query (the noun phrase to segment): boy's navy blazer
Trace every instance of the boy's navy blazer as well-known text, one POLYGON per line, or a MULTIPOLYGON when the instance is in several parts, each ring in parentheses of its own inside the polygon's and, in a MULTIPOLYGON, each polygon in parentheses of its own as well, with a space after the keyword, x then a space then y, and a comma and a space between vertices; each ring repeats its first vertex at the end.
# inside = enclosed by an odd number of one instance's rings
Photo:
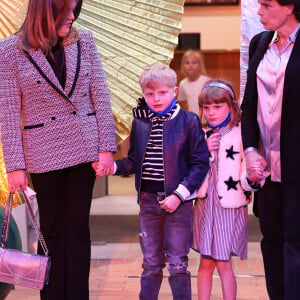
MULTIPOLYGON (((163 132, 163 150, 165 185, 165 192, 167 196, 173 193, 177 188, 180 183, 188 189, 191 194, 200 187, 205 178, 209 168, 209 156, 205 136, 200 124, 198 116, 194 113, 185 111, 178 107, 178 113, 172 118, 164 123, 163 132)), ((134 118, 131 131, 130 140, 130 148, 126 159, 117 160, 117 175, 128 174, 135 173, 135 183, 138 194, 138 202, 140 196, 141 188, 142 166, 146 149, 152 126, 151 120, 147 118, 134 118)))
MULTIPOLYGON (((280 146, 282 183, 299 183, 300 157, 300 34, 298 34, 290 57, 286 69, 285 74, 283 95, 282 108, 280 146)), ((259 143, 259 130, 257 120, 257 103, 258 99, 256 74, 259 64, 265 53, 274 34, 274 31, 265 31, 255 36, 250 42, 249 51, 249 65, 247 75, 247 80, 244 97, 241 107, 242 109, 242 133, 244 150, 248 147, 258 147, 259 143)), ((300 188, 299 186, 298 191, 293 191, 299 196, 300 188)))
POLYGON ((1 137, 6 167, 8 172, 21 169, 34 173, 40 173, 64 168, 87 162, 98 161, 98 152, 111 151, 116 151, 115 134, 108 90, 105 76, 92 34, 89 30, 74 30, 76 37, 74 41, 64 46, 66 63, 66 80, 65 89, 63 89, 45 56, 41 50, 30 51, 26 52, 20 46, 19 36, 14 35, 0 41, 0 107, 1 137))

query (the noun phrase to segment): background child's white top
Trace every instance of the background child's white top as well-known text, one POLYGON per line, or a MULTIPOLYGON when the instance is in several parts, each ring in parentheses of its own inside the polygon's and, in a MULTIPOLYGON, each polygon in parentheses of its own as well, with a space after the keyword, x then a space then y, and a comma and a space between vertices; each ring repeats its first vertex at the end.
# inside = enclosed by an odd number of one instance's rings
POLYGON ((201 75, 197 80, 193 81, 188 80, 188 78, 185 78, 180 82, 177 97, 178 102, 183 101, 187 101, 188 106, 188 110, 193 112, 199 115, 199 110, 198 97, 204 85, 210 78, 204 75, 201 75))

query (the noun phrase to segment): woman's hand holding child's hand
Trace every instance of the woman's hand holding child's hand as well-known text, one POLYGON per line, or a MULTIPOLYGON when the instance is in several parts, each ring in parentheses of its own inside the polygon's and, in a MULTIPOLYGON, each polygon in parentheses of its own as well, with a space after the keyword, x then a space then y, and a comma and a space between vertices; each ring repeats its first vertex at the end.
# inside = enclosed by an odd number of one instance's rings
POLYGON ((112 174, 114 169, 113 160, 113 156, 112 152, 100 152, 98 156, 98 162, 94 162, 92 165, 96 173, 96 177, 98 177, 107 176, 112 174))
POLYGON ((250 169, 252 173, 254 172, 259 177, 263 178, 264 174, 264 167, 263 167, 261 162, 259 161, 255 161, 257 162, 253 162, 251 167, 250 169))
POLYGON ((179 205, 180 205, 181 201, 176 195, 172 194, 171 195, 167 197, 163 200, 159 202, 162 209, 163 209, 169 213, 171 213, 175 212, 179 205))
POLYGON ((264 158, 259 154, 255 151, 250 151, 252 152, 249 152, 245 155, 246 163, 247 178, 252 181, 259 181, 264 178, 264 170, 266 169, 267 165, 267 164, 264 158))

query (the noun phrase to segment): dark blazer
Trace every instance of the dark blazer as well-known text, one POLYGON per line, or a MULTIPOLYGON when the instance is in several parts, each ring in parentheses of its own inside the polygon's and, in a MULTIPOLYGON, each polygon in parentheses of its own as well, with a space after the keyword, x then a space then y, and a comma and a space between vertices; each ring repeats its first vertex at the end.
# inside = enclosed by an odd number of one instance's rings
POLYGON ((91 32, 86 30, 74 30, 72 31, 74 38, 64 45, 66 64, 66 80, 65 89, 62 88, 44 54, 41 50, 30 51, 26 53, 21 49, 19 37, 14 35, 0 41, 0 107, 1 139, 7 172, 23 169, 31 173, 41 173, 65 168, 79 164, 96 161, 98 157, 98 152, 116 151, 115 133, 108 89, 104 72, 91 32))
MULTIPOLYGON (((281 149, 280 153, 282 182, 295 184, 299 186, 300 156, 300 34, 298 34, 289 60, 286 68, 284 84, 282 108, 281 128, 280 145, 281 149)), ((257 35, 251 40, 249 48, 249 66, 247 76, 247 80, 244 97, 241 107, 242 111, 242 134, 244 150, 248 147, 258 147, 259 143, 259 130, 257 120, 257 104, 258 98, 257 89, 256 72, 259 64, 264 55, 273 36, 274 32, 266 31, 257 35)))

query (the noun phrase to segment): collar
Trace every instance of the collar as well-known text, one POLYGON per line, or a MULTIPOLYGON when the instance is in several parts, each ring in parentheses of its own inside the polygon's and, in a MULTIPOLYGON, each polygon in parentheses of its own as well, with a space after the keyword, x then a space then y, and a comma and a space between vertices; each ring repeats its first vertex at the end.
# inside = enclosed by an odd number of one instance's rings
MULTIPOLYGON (((224 127, 218 129, 214 129, 209 127, 209 128, 206 132, 207 139, 211 134, 216 133, 217 133, 218 131, 219 135, 218 137, 220 138, 222 137, 231 131, 234 126, 233 126, 229 124, 224 127)), ((236 126, 238 126, 237 124, 236 126)))
POLYGON ((227 125, 226 126, 219 129, 219 131, 221 135, 222 136, 226 135, 228 133, 232 130, 233 126, 229 124, 227 125))
MULTIPOLYGON (((149 119, 156 115, 155 113, 150 111, 147 106, 145 101, 143 97, 137 100, 137 106, 132 109, 133 117, 137 119, 149 119)), ((167 119, 173 119, 179 112, 181 108, 180 107, 176 102, 176 105, 173 107, 171 117, 167 119)), ((159 119, 159 116, 158 117, 159 119)))
MULTIPOLYGON (((288 44, 293 43, 295 43, 296 38, 299 30, 300 28, 300 22, 298 25, 290 35, 288 38, 288 44)), ((273 37, 271 41, 271 44, 277 43, 278 39, 278 33, 279 32, 275 31, 273 37)))
POLYGON ((76 28, 72 26, 70 32, 66 37, 61 40, 61 44, 63 47, 68 46, 77 42, 79 38, 79 33, 77 29, 78 28, 76 28))

